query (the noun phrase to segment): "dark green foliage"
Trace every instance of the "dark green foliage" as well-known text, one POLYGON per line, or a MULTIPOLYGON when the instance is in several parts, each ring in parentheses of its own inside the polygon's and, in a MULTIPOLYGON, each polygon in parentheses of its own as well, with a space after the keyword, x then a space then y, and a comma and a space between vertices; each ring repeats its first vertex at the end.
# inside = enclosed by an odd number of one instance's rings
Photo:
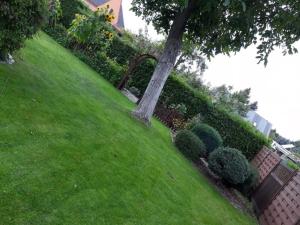
POLYGON ((43 32, 44 31, 54 39, 55 39, 55 41, 62 45, 62 46, 67 47, 68 43, 68 33, 66 28, 61 24, 58 24, 53 27, 47 26, 43 28, 43 32))
POLYGON ((0 4, 0 58, 2 55, 2 59, 6 58, 8 53, 11 53, 21 48, 27 38, 31 38, 40 28, 46 19, 47 10, 47 5, 46 0, 32 0, 28 1, 20 0, 2 0, 0 4))
POLYGON ((79 58, 84 62, 93 68, 94 70, 103 75, 103 77, 115 86, 119 83, 124 73, 125 72, 123 67, 118 64, 114 61, 110 59, 104 54, 100 52, 96 53, 92 53, 77 51, 73 51, 75 55, 79 58))
POLYGON ((175 142, 176 147, 181 151, 183 155, 184 155, 189 159, 193 161, 196 161, 201 157, 205 156, 206 152, 206 149, 204 143, 194 134, 190 131, 186 130, 182 130, 184 131, 181 131, 176 135, 175 142))
POLYGON ((205 114, 204 122, 210 125, 216 129, 220 134, 223 139, 224 146, 228 146, 239 149, 249 160, 253 159, 256 154, 261 150, 263 146, 269 146, 271 141, 262 134, 254 129, 252 125, 237 115, 231 114, 221 109, 214 109, 205 114))
POLYGON ((191 131, 201 140, 202 140, 206 147, 208 155, 216 149, 222 146, 223 141, 219 133, 212 127, 206 124, 205 124, 201 123, 203 124, 198 124, 193 127, 192 127, 191 131))
POLYGON ((239 150, 231 148, 226 147, 226 148, 221 147, 211 153, 208 160, 209 166, 210 169, 219 176, 227 183, 231 185, 243 184, 242 183, 249 177, 250 171, 249 164, 246 158, 245 157, 239 150))
POLYGON ((116 60, 117 63, 124 65, 128 65, 130 60, 133 57, 138 54, 137 50, 128 42, 130 41, 124 40, 124 39, 117 36, 116 36, 110 45, 107 50, 107 55, 112 59, 116 60))
POLYGON ((168 34, 175 19, 179 15, 191 4, 190 16, 186 20, 187 25, 184 31, 185 40, 190 41, 198 47, 201 53, 210 57, 222 53, 237 52, 252 45, 257 43, 257 58, 261 61, 267 62, 268 57, 275 47, 283 47, 283 53, 293 54, 298 50, 292 46, 300 37, 300 18, 299 16, 300 2, 293 0, 286 0, 282 1, 274 0, 265 1, 235 0, 214 1, 180 0, 150 1, 139 0, 132 0, 132 9, 138 16, 142 16, 147 22, 152 22, 156 29, 160 31, 168 34))
POLYGON ((104 78, 111 82, 115 86, 121 81, 122 77, 125 72, 125 69, 117 63, 106 56, 104 52, 99 52, 83 51, 83 49, 78 49, 76 50, 71 46, 70 39, 68 38, 66 29, 62 25, 58 25, 53 28, 48 27, 44 28, 44 31, 55 39, 59 43, 66 47, 70 48, 73 53, 84 62, 91 67, 97 72, 102 74, 104 78))
POLYGON ((144 93, 151 78, 151 76, 155 68, 155 64, 154 60, 149 59, 147 60, 146 60, 139 65, 131 76, 131 78, 128 85, 137 87, 140 91, 141 95, 138 97, 141 97, 144 93))
POLYGON ((78 14, 89 14, 89 9, 79 0, 61 0, 62 16, 61 21, 63 25, 67 28, 69 28, 72 22, 75 18, 75 15, 78 14))
POLYGON ((247 179, 241 184, 237 185, 236 188, 245 196, 249 198, 250 198, 253 193, 253 192, 258 184, 259 178, 259 174, 257 169, 251 165, 249 167, 249 175, 247 179))

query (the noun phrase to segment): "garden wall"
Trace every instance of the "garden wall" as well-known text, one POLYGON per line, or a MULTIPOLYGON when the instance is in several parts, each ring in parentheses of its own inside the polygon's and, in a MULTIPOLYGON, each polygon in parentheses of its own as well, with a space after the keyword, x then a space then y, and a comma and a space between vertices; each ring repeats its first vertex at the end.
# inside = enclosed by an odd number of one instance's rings
POLYGON ((259 184, 270 174, 275 167, 279 164, 281 160, 279 156, 277 154, 266 147, 263 147, 263 148, 255 157, 252 161, 252 165, 256 167, 258 169, 259 175, 259 184))
POLYGON ((300 171, 293 176, 293 177, 286 185, 278 194, 274 199, 270 205, 266 208, 259 218, 260 224, 263 225, 300 225, 300 171))
POLYGON ((259 184, 252 197, 255 210, 261 225, 300 225, 300 172, 291 169, 282 163, 280 158, 276 153, 265 147, 255 156, 252 162, 253 165, 259 170, 260 180, 259 184))

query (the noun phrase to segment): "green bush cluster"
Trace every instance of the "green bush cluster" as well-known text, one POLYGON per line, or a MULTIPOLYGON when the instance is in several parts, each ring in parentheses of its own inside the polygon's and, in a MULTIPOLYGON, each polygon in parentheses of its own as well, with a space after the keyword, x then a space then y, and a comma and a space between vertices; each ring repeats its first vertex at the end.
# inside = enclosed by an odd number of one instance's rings
POLYGON ((46 20, 47 10, 47 0, 33 0, 29 1, 19 0, 2 0, 0 4, 0 57, 2 60, 6 60, 8 56, 8 53, 11 53, 21 48, 27 38, 31 38, 40 28, 46 20))
POLYGON ((191 131, 187 130, 182 130, 176 135, 175 142, 176 147, 181 151, 184 156, 193 161, 197 161, 200 157, 202 157, 206 155, 206 149, 204 143, 194 134, 191 131))
POLYGON ((186 115, 188 120, 199 114, 203 117, 203 122, 215 128, 222 137, 224 146, 229 146, 241 150, 244 155, 250 160, 261 150, 264 145, 268 146, 270 144, 269 140, 255 129, 252 125, 241 118, 213 105, 211 99, 206 94, 196 91, 189 86, 181 79, 175 76, 171 76, 168 80, 163 92, 161 99, 161 101, 165 101, 169 104, 175 104, 182 103, 186 105, 187 109, 186 115))
POLYGON ((202 124, 196 124, 196 125, 192 127, 191 131, 201 140, 202 140, 206 147, 208 155, 216 149, 220 147, 222 144, 222 139, 220 135, 215 129, 210 126, 206 124, 200 123, 202 124))
POLYGON ((215 173, 219 176, 227 183, 231 185, 235 185, 242 184, 249 178, 250 173, 250 169, 249 164, 246 158, 245 157, 239 150, 231 148, 226 147, 226 148, 221 147, 212 152, 209 157, 209 168, 215 173))
POLYGON ((68 33, 66 28, 61 24, 56 24, 56 25, 52 27, 48 26, 44 27, 43 30, 45 32, 49 35, 57 42, 63 46, 66 47, 68 46, 68 33))
POLYGON ((243 195, 249 198, 250 198, 258 184, 259 179, 259 175, 258 171, 255 167, 250 164, 249 165, 249 175, 247 179, 241 184, 236 185, 235 188, 239 190, 243 195))

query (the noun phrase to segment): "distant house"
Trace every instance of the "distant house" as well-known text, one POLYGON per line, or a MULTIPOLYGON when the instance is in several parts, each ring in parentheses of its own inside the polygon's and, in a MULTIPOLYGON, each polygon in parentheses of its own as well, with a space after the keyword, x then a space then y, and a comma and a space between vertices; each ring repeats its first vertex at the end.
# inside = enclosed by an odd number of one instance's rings
POLYGON ((107 6, 108 4, 109 6, 109 7, 112 11, 115 17, 114 21, 111 23, 118 29, 123 29, 124 27, 124 21, 122 4, 122 0, 86 0, 84 1, 87 5, 92 11, 96 11, 98 8, 102 8, 107 6))
POLYGON ((268 137, 269 137, 270 133, 271 133, 272 125, 271 123, 257 113, 258 112, 253 111, 249 111, 247 114, 246 119, 247 120, 253 125, 255 126, 255 128, 268 137))

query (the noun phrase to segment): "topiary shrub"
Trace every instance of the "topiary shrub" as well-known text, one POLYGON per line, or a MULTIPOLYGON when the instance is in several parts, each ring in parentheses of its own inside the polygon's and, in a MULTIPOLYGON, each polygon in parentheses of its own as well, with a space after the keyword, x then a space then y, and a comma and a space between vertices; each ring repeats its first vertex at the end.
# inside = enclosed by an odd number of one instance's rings
POLYGON ((46 20, 47 9, 47 5, 46 0, 33 0, 29 1, 19 0, 2 0, 0 4, 0 60, 7 60, 8 54, 13 52, 21 48, 27 38, 31 38, 40 28, 46 20))
POLYGON ((182 130, 176 135, 175 142, 176 147, 181 151, 183 155, 184 155, 189 159, 193 161, 195 161, 199 159, 199 157, 203 157, 206 153, 206 151, 204 143, 194 134, 190 131, 186 130, 182 130))
POLYGON ((232 185, 236 185, 241 184, 248 178, 250 173, 249 164, 246 158, 245 157, 239 150, 227 147, 225 148, 222 147, 217 149, 210 154, 208 162, 209 166, 210 169, 219 176, 227 183, 232 185))
POLYGON ((192 127, 191 131, 197 136, 202 140, 206 147, 207 153, 209 154, 217 148, 221 146, 223 142, 221 137, 219 133, 213 128, 210 126, 206 124, 200 123, 202 124, 196 124, 196 125, 192 127))
POLYGON ((250 198, 254 191, 256 186, 257 186, 259 179, 259 173, 255 167, 251 165, 249 167, 249 175, 247 179, 241 184, 237 185, 236 188, 245 196, 249 198, 250 198))

